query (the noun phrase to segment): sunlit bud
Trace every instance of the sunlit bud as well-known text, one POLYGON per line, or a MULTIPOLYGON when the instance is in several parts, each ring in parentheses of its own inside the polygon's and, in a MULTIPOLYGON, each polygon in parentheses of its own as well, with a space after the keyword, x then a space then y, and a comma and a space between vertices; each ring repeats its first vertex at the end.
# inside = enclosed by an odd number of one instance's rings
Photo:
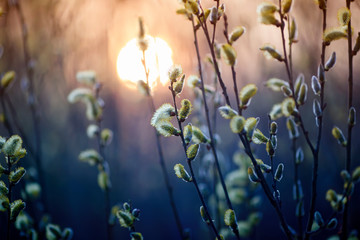
POLYGON ((105 191, 111 188, 111 183, 109 177, 109 175, 104 171, 100 171, 98 175, 98 184, 100 188, 104 191, 105 191))
POLYGON ((209 223, 210 221, 207 215, 204 207, 202 205, 200 208, 200 212, 202 219, 205 223, 209 223))
POLYGON ((109 129, 103 129, 100 135, 102 144, 105 146, 110 144, 112 142, 113 136, 113 132, 109 129))
POLYGON ((81 71, 76 73, 76 78, 79 83, 85 84, 91 86, 93 86, 96 82, 96 73, 93 71, 81 71))
POLYGON ((242 26, 238 26, 240 27, 237 27, 231 32, 229 37, 230 41, 230 45, 231 44, 241 37, 246 31, 246 28, 242 26))
POLYGON ((170 121, 171 117, 175 115, 175 109, 171 104, 165 103, 156 110, 151 120, 151 125, 155 127, 156 127, 159 122, 164 121, 170 121))
POLYGON ((233 117, 230 122, 230 127, 232 131, 232 132, 237 133, 241 133, 243 131, 245 122, 245 118, 241 116, 236 115, 236 116, 233 117))
POLYGON ((360 180, 360 166, 359 166, 353 171, 352 176, 352 181, 356 183, 360 180))
POLYGON ((19 200, 15 200, 15 201, 11 203, 10 207, 11 211, 10 218, 11 221, 15 221, 20 212, 25 208, 26 204, 20 199, 19 200))
POLYGON ((186 182, 191 182, 192 180, 192 179, 185 169, 183 165, 181 164, 177 164, 174 166, 174 170, 177 177, 180 178, 186 182))
POLYGON ((281 9, 283 14, 284 14, 288 13, 291 9, 293 1, 291 0, 282 0, 281 5, 282 5, 282 9, 281 9))
POLYGON ((252 141, 256 144, 266 144, 268 142, 268 138, 257 128, 254 132, 252 137, 252 141))
POLYGON ((185 77, 185 74, 184 74, 179 81, 175 82, 173 86, 173 90, 175 93, 177 95, 181 93, 183 89, 185 77))
POLYGON ((156 128, 159 133, 160 134, 164 136, 164 137, 177 136, 179 135, 179 130, 174 127, 171 122, 165 121, 160 121, 156 126, 156 128))
POLYGON ((0 212, 8 211, 6 210, 10 208, 10 206, 9 199, 4 195, 0 195, 0 212))
POLYGON ((318 5, 320 9, 326 9, 326 0, 314 0, 317 5, 318 5))
POLYGON ((146 37, 145 36, 145 29, 144 22, 142 17, 139 17, 139 36, 137 37, 142 38, 146 37))
POLYGON ((191 13, 195 15, 199 15, 201 10, 200 9, 199 5, 196 0, 187 0, 185 3, 185 8, 191 13))
POLYGON ((327 229, 332 230, 336 228, 338 223, 338 222, 336 218, 332 218, 328 223, 326 227, 327 229))
POLYGON ((257 13, 259 14, 274 13, 278 10, 278 7, 274 4, 270 2, 262 2, 262 3, 258 5, 257 9, 257 13))
POLYGON ((198 144, 194 144, 190 146, 189 146, 186 152, 188 160, 190 160, 191 161, 195 159, 199 151, 200 145, 198 144))
POLYGON ((270 125, 270 134, 275 135, 276 135, 278 128, 278 126, 276 122, 272 121, 270 125))
POLYGON ((248 84, 242 88, 239 94, 240 102, 241 107, 243 107, 247 106, 250 102, 251 98, 256 94, 258 89, 256 85, 254 84, 248 84))
POLYGON ((34 183, 27 183, 25 187, 25 191, 27 195, 31 197, 33 199, 37 199, 40 195, 41 190, 41 186, 37 183, 33 182, 34 183))
POLYGON ((235 50, 231 45, 226 43, 221 46, 221 55, 222 57, 228 65, 233 66, 235 65, 236 61, 236 59, 237 55, 235 50))
POLYGON ((294 119, 289 117, 288 119, 287 117, 287 120, 286 125, 289 132, 289 138, 292 139, 297 138, 299 137, 299 133, 298 128, 294 120, 294 119))
POLYGON ((276 78, 273 78, 269 79, 269 80, 265 82, 265 86, 269 88, 274 91, 281 91, 281 88, 282 86, 289 87, 288 81, 287 83, 286 81, 276 78))
POLYGON ((286 86, 283 86, 282 85, 281 90, 283 93, 285 97, 291 97, 292 96, 292 92, 290 88, 286 86))
POLYGON ((218 14, 216 15, 218 15, 218 19, 216 20, 220 20, 220 18, 224 15, 226 8, 225 10, 225 5, 226 4, 222 3, 219 8, 218 10, 218 14))
POLYGON ((338 140, 338 143, 343 146, 345 147, 347 145, 347 141, 341 130, 337 127, 334 127, 332 130, 332 134, 335 139, 338 140))
POLYGON ((297 24, 294 17, 292 17, 291 26, 290 24, 289 40, 292 43, 294 43, 298 41, 298 33, 297 24))
POLYGON ((303 105, 305 102, 307 98, 308 88, 306 83, 303 83, 300 88, 299 95, 298 94, 297 102, 299 105, 303 105))
POLYGON ((182 69, 181 66, 178 65, 174 65, 169 69, 168 73, 169 79, 173 82, 174 82, 180 77, 182 73, 182 69))
POLYGON ((137 81, 137 87, 140 93, 144 95, 145 96, 149 96, 150 94, 150 89, 148 85, 145 81, 141 80, 137 81))
POLYGON ((293 198, 294 200, 298 200, 303 199, 304 195, 303 194, 302 185, 300 180, 299 180, 294 184, 293 189, 293 198))
POLYGON ((181 102, 182 107, 180 108, 179 113, 179 119, 180 121, 184 121, 190 114, 192 110, 192 106, 191 102, 187 99, 183 99, 181 102))
POLYGON ((5 89, 14 81, 15 77, 15 71, 10 71, 6 72, 3 76, 1 80, 1 86, 4 90, 5 89))
POLYGON ((356 37, 356 41, 353 51, 353 55, 356 55, 360 49, 360 33, 359 31, 357 38, 356 37))
POLYGON ((314 99, 313 104, 313 112, 315 116, 316 117, 317 117, 321 116, 322 112, 322 111, 319 101, 316 99, 314 99))
POLYGON ((293 113, 296 106, 295 105, 295 100, 294 102, 293 98, 285 98, 282 103, 281 106, 282 113, 287 117, 291 116, 293 113))
POLYGON ((192 141, 197 144, 204 143, 209 143, 210 141, 208 137, 206 136, 205 135, 198 127, 192 126, 192 130, 193 134, 192 141))
POLYGON ((227 105, 223 106, 218 108, 218 109, 220 113, 221 116, 226 119, 231 119, 235 116, 239 114, 229 106, 227 105))
POLYGON ((280 163, 277 168, 275 172, 274 178, 275 180, 280 182, 283 177, 284 165, 283 163, 280 163))
POLYGON ((194 75, 190 75, 188 78, 187 83, 190 88, 200 87, 201 85, 201 81, 198 76, 194 75))
POLYGON ((303 201, 303 199, 302 199, 299 201, 298 202, 296 206, 296 216, 299 217, 303 217, 305 214, 304 206, 303 201))
POLYGON ((210 16, 209 20, 212 24, 216 23, 218 18, 218 14, 217 14, 218 12, 216 7, 214 6, 213 6, 210 11, 210 16))
POLYGON ((282 104, 280 103, 276 104, 274 104, 269 114, 272 120, 275 120, 283 116, 282 109, 282 104))
POLYGON ((264 46, 259 49, 264 52, 264 56, 268 59, 274 58, 275 59, 281 62, 284 60, 280 53, 272 46, 268 44, 265 44, 264 46))
POLYGON ((258 124, 260 119, 258 118, 251 117, 247 119, 246 120, 244 125, 244 129, 246 133, 249 140, 251 140, 253 136, 253 134, 258 124))
POLYGON ((128 211, 123 210, 119 210, 116 215, 118 219, 121 226, 127 228, 132 227, 134 223, 135 219, 135 217, 128 211))
POLYGON ((85 162, 89 163, 90 165, 94 165, 99 163, 103 161, 103 159, 97 151, 93 149, 87 149, 89 150, 82 151, 79 155, 79 160, 85 162))
POLYGON ((254 167, 248 167, 248 176, 250 181, 256 183, 256 182, 260 182, 260 180, 256 174, 253 168, 254 167))
POLYGON ((343 38, 347 38, 347 30, 342 27, 335 27, 337 28, 333 28, 327 29, 325 30, 323 36, 323 40, 326 44, 330 44, 333 41, 338 40, 343 38))
POLYGON ((319 226, 322 227, 326 224, 325 223, 323 219, 321 214, 319 213, 321 212, 316 211, 314 215, 314 219, 319 226))
POLYGON ((183 136, 184 134, 184 140, 186 144, 190 143, 193 134, 192 133, 192 126, 190 123, 184 127, 183 136))
POLYGON ((17 135, 13 135, 3 144, 2 149, 3 153, 8 156, 15 156, 20 150, 22 146, 22 141, 21 137, 17 135))
POLYGON ((349 126, 355 126, 356 122, 356 111, 354 107, 352 107, 349 109, 348 122, 349 126))
POLYGON ((270 141, 267 141, 266 146, 266 152, 267 152, 269 156, 274 156, 275 152, 275 149, 273 145, 272 141, 268 140, 270 141))
POLYGON ((321 85, 317 77, 316 76, 312 76, 311 86, 313 91, 315 95, 320 95, 321 91, 321 85))
POLYGON ((143 240, 143 237, 141 233, 139 232, 132 232, 130 233, 131 239, 132 240, 143 240))
POLYGON ((325 64, 325 71, 327 71, 333 67, 335 65, 336 61, 336 52, 333 52, 325 64))
POLYGON ((347 7, 343 7, 338 10, 337 15, 338 21, 341 26, 347 25, 350 21, 351 17, 351 13, 349 9, 347 7))
POLYGON ((236 218, 234 210, 230 209, 226 210, 226 211, 224 215, 224 219, 225 225, 226 225, 233 228, 235 227, 236 229, 237 223, 236 218))
POLYGON ((304 76, 301 72, 297 77, 296 81, 295 82, 294 88, 295 94, 295 96, 298 96, 300 89, 301 86, 304 82, 304 76))

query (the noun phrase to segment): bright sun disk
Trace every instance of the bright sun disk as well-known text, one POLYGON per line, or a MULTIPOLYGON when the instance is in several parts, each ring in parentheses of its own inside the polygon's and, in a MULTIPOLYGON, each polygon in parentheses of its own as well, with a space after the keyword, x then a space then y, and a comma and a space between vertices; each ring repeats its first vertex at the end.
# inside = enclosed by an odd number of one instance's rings
MULTIPOLYGON (((165 41, 158 37, 154 38, 150 36, 146 36, 149 40, 148 48, 145 52, 146 65, 149 71, 149 83, 150 87, 156 86, 158 78, 163 85, 167 84, 168 78, 168 70, 173 64, 171 56, 172 56, 172 51, 168 44, 165 41)), ((117 73, 121 80, 128 81, 135 84, 140 80, 146 81, 146 76, 142 62, 143 53, 139 48, 137 44, 137 39, 132 39, 122 48, 118 56, 117 61, 117 73)))

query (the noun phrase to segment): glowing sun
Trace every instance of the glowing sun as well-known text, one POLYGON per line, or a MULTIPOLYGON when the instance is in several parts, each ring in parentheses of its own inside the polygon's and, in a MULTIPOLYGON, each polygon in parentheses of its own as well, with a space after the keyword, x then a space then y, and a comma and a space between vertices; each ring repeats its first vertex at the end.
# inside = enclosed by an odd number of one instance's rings
MULTIPOLYGON (((160 38, 156 37, 147 36, 149 41, 148 48, 145 52, 146 65, 149 72, 149 83, 150 87, 155 87, 159 79, 164 86, 168 80, 168 72, 169 68, 173 65, 172 58, 172 50, 166 42, 160 38)), ((132 39, 123 47, 119 53, 117 60, 117 72, 120 79, 126 81, 137 84, 135 83, 140 80, 146 81, 146 76, 144 68, 142 62, 143 52, 139 48, 137 44, 137 39, 132 39)))

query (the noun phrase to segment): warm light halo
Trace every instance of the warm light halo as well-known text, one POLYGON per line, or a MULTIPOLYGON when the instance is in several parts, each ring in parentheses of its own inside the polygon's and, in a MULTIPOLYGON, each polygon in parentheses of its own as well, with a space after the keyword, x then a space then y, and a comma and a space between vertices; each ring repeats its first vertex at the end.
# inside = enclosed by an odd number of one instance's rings
MULTIPOLYGON (((148 48, 145 52, 146 65, 149 70, 149 84, 151 88, 157 86, 158 78, 164 86, 168 81, 168 72, 169 68, 173 65, 172 56, 172 51, 168 44, 162 39, 157 37, 155 38, 148 35, 145 37, 149 40, 148 48)), ((126 81, 137 84, 136 83, 140 80, 146 81, 146 76, 142 62, 143 53, 139 48, 137 44, 137 40, 136 38, 129 41, 120 51, 117 60, 117 72, 120 79, 126 81)))

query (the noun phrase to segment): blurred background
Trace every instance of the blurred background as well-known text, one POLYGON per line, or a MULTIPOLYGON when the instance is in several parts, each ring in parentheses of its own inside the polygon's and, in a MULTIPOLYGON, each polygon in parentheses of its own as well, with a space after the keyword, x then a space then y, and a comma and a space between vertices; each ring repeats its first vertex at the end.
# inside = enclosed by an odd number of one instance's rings
MULTIPOLYGON (((94 70, 103 86, 101 94, 105 102, 103 126, 114 131, 114 140, 105 153, 111 168, 111 204, 128 201, 141 210, 141 217, 135 228, 147 239, 179 239, 159 165, 153 130, 149 123, 152 115, 147 101, 127 79, 120 79, 115 68, 119 52, 130 40, 138 36, 138 17, 143 17, 148 34, 163 39, 171 48, 173 62, 182 66, 186 75, 197 74, 197 66, 191 24, 187 19, 175 13, 180 6, 177 0, 136 0, 76 0, 49 0, 19 1, 27 27, 29 51, 34 72, 34 79, 42 137, 42 143, 48 206, 53 221, 63 227, 71 227, 74 231, 74 239, 103 239, 105 228, 103 221, 103 194, 97 183, 97 169, 78 161, 78 154, 83 150, 97 145, 85 135, 88 122, 83 104, 70 105, 67 101, 67 96, 78 84, 75 78, 77 71, 94 70)), ((238 54, 236 69, 240 88, 248 83, 256 83, 260 90, 245 115, 261 117, 259 128, 267 132, 267 116, 273 104, 281 101, 281 94, 276 94, 265 88, 263 83, 271 77, 286 79, 285 67, 278 62, 266 60, 259 48, 265 43, 270 43, 281 50, 280 31, 276 27, 260 25, 257 20, 256 7, 262 1, 224 0, 230 30, 239 25, 246 26, 246 34, 234 44, 238 54)), ((347 121, 347 40, 340 40, 331 44, 327 50, 326 60, 334 50, 337 54, 337 64, 327 75, 325 124, 320 154, 320 165, 317 209, 327 216, 331 214, 331 207, 325 199, 325 193, 330 187, 341 192, 342 180, 339 174, 345 164, 345 149, 339 146, 331 135, 331 129, 336 124, 346 133, 347 121)), ((12 69, 17 72, 16 81, 6 94, 11 98, 22 126, 31 141, 35 141, 28 104, 26 76, 22 40, 21 25, 12 1, 0 1, 4 12, 0 19, 0 43, 4 49, 0 64, 1 73, 12 69)), ((321 13, 312 0, 295 1, 292 12, 298 23, 299 41, 294 48, 294 76, 302 72, 309 86, 320 62, 321 30, 321 13)), ((173 173, 173 166, 185 160, 178 137, 162 139, 168 171, 183 224, 190 229, 194 239, 207 239, 209 233, 199 214, 200 203, 193 186, 178 179, 173 173)), ((283 204, 283 211, 290 225, 296 226, 295 203, 292 199, 293 167, 288 136, 284 118, 277 121, 280 127, 277 160, 285 164, 284 178, 279 185, 283 204)), ((259 189, 263 201, 260 209, 264 217, 251 239, 284 239, 275 212, 259 189)), ((218 132, 222 140, 218 146, 223 155, 222 166, 225 173, 231 170, 233 154, 239 150, 238 137, 231 133, 227 122, 218 117, 218 132)), ((309 207, 312 158, 308 147, 304 144, 305 160, 300 169, 305 198, 305 212, 309 207)), ((316 134, 315 120, 312 113, 313 94, 309 92, 309 100, 302 110, 310 138, 314 141, 316 134)), ((356 188, 351 203, 350 229, 360 229, 358 218, 360 193, 356 188)), ((359 113, 360 59, 357 55, 354 59, 354 106, 359 113)), ((156 107, 170 100, 170 93, 166 86, 159 83, 152 89, 156 107)), ((328 26, 337 26, 337 10, 345 5, 345 1, 328 1, 328 26)), ((353 169, 360 164, 359 127, 353 128, 353 169)), ((353 1, 352 19, 355 35, 360 29, 359 0, 353 1)), ((117 224, 114 228, 114 239, 129 239, 128 231, 117 224)), ((208 52, 208 46, 200 33, 200 50, 203 58, 208 52)), ((223 64, 224 78, 231 90, 231 71, 223 64)), ((217 29, 216 42, 224 42, 222 20, 217 29)), ((265 149, 261 146, 256 146, 256 152, 259 158, 267 159, 265 149)), ((182 97, 194 98, 192 91, 186 87, 182 97)), ((206 82, 211 82, 211 69, 205 67, 206 82)), ((0 136, 9 136, 6 128, 0 124, 0 136)), ((28 157, 23 160, 25 166, 32 166, 32 159, 28 157)), ((210 8, 215 2, 203 0, 203 5, 210 8)), ((0 223, 0 236, 4 236, 5 228, 0 223)), ((332 232, 317 237, 323 239, 332 232)), ((301 136, 299 143, 306 143, 301 136)), ((193 164, 199 168, 199 161, 193 164)))

